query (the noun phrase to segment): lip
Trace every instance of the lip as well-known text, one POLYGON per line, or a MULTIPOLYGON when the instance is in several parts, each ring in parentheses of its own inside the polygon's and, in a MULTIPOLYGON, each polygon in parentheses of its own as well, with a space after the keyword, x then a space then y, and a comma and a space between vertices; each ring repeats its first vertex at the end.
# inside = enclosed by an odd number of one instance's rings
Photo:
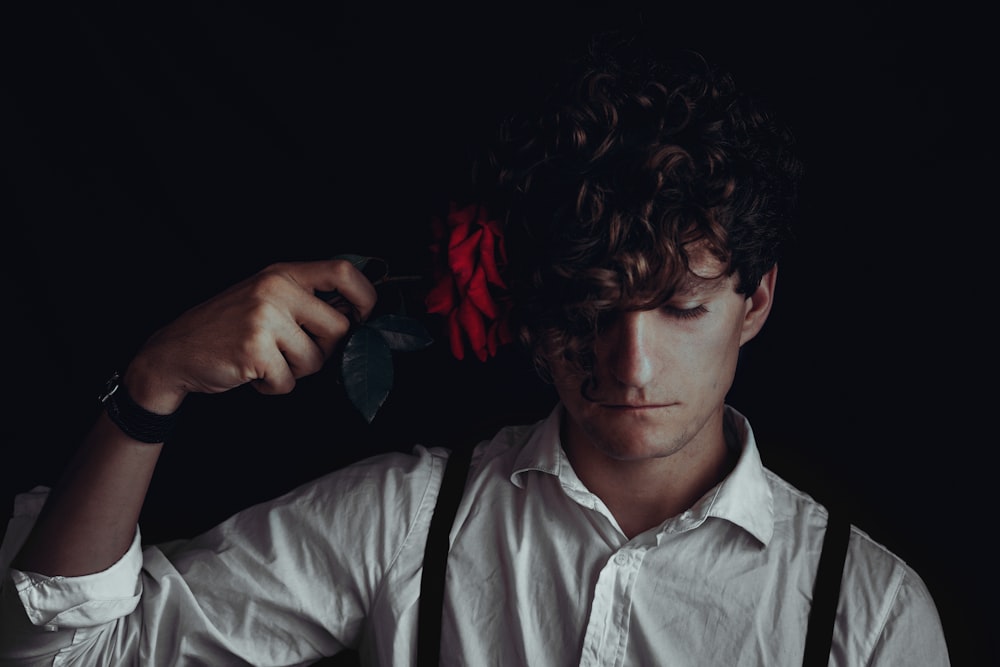
POLYGON ((660 404, 618 404, 605 403, 601 404, 603 408, 619 411, 643 411, 669 407, 676 404, 674 403, 660 404))

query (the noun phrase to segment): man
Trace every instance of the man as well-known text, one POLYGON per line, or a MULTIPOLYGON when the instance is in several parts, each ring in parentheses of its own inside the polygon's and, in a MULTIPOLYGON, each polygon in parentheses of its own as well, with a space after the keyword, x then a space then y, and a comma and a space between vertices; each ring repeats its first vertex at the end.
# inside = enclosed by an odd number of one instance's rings
MULTIPOLYGON (((475 449, 451 532, 439 643, 443 664, 801 665, 829 512, 762 466, 748 421, 725 402, 742 348, 762 330, 774 300, 778 253, 792 221, 799 171, 787 132, 696 54, 682 53, 659 64, 625 43, 596 44, 551 91, 539 113, 512 119, 477 173, 482 216, 462 223, 496 231, 498 275, 479 292, 452 295, 457 314, 465 297, 499 318, 528 348, 560 397, 547 420, 505 429, 475 449)), ((9 664, 306 664, 349 647, 370 664, 409 664, 415 658, 424 551, 449 451, 419 447, 358 462, 243 512, 193 540, 142 548, 137 518, 171 418, 189 393, 219 393, 249 383, 265 394, 288 393, 298 379, 319 370, 376 304, 376 289, 350 262, 335 260, 275 264, 189 311, 153 335, 132 360, 60 486, 19 498, 1 561, 14 557, 3 587, 0 656, 9 664), (335 290, 338 307, 319 297, 335 290)), ((829 661, 843 665, 949 664, 935 605, 918 575, 900 559, 853 528, 843 569, 829 661)), ((455 314, 455 332, 480 326, 466 315, 455 314)))

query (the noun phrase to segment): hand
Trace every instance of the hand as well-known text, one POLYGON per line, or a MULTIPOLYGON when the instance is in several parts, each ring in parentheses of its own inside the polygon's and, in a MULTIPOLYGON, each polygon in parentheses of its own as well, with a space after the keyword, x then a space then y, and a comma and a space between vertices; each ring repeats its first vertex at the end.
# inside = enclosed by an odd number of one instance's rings
POLYGON ((283 394, 292 391, 297 379, 319 371, 351 327, 352 320, 364 321, 371 313, 377 298, 373 284, 347 260, 276 263, 190 310, 154 334, 139 351, 125 373, 124 382, 135 401, 152 411, 167 415, 177 409, 188 392, 219 393, 249 383, 264 394, 283 394), (316 292, 336 291, 341 297, 335 306, 316 296, 316 292))

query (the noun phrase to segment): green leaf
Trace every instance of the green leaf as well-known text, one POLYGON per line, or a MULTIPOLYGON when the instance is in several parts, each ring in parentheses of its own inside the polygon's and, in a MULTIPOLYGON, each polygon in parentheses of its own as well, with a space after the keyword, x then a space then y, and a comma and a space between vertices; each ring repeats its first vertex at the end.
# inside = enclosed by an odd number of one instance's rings
POLYGON ((433 343, 433 339, 425 327, 413 318, 394 314, 386 314, 368 322, 368 326, 378 331, 386 341, 390 349, 398 351, 412 351, 426 348, 433 343))
POLYGON ((342 375, 348 397, 367 422, 371 423, 377 412, 384 402, 393 385, 393 366, 390 348, 381 332, 367 325, 359 325, 352 333, 346 344, 341 362, 342 375))

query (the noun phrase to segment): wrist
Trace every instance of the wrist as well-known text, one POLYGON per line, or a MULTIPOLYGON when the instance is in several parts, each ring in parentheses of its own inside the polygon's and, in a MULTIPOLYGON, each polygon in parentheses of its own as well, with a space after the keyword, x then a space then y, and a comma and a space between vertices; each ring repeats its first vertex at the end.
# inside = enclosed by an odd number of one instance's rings
POLYGON ((129 395, 136 405, 152 413, 160 415, 169 415, 175 413, 180 407, 187 393, 181 389, 172 387, 169 383, 165 382, 153 371, 149 369, 142 358, 138 357, 131 362, 122 375, 121 382, 128 390, 129 395))
POLYGON ((136 441, 149 444, 164 443, 172 431, 176 420, 176 412, 165 414, 152 412, 135 402, 119 373, 115 372, 109 379, 99 397, 109 419, 126 435, 136 441))

